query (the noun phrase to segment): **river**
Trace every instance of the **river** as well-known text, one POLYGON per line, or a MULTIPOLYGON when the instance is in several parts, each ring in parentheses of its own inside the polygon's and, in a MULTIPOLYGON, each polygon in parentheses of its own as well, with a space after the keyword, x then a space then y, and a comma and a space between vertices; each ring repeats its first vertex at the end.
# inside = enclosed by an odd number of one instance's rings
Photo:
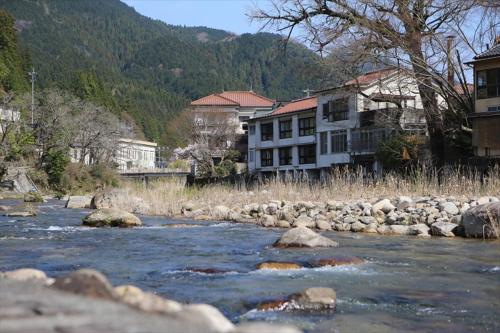
POLYGON ((38 216, 26 218, 0 217, 0 271, 26 267, 38 268, 53 277, 82 268, 94 268, 106 274, 114 285, 133 284, 168 298, 187 303, 197 302, 213 304, 233 321, 263 320, 293 324, 309 332, 500 332, 500 241, 434 238, 396 237, 364 234, 329 232, 323 234, 339 242, 339 248, 319 249, 276 249, 271 246, 284 230, 266 229, 257 226, 219 222, 195 222, 199 227, 171 228, 162 225, 180 222, 160 217, 141 217, 145 227, 130 229, 101 229, 81 227, 81 218, 89 211, 64 209, 60 201, 51 201, 40 206, 38 216), (337 313, 323 313, 256 311, 255 306, 263 301, 279 299, 313 286, 330 287, 337 291, 337 313), (359 256, 367 261, 362 265, 280 271, 258 271, 254 268, 259 262, 274 261, 308 262, 337 255, 359 256), (193 273, 193 269, 210 268, 220 270, 217 274, 193 273))

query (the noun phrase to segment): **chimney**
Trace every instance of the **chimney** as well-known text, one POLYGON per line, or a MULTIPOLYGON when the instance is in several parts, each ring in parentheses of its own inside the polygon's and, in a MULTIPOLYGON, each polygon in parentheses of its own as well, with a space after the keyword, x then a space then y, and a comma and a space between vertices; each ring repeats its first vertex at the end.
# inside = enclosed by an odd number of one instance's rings
POLYGON ((453 43, 454 43, 455 36, 451 35, 450 35, 446 37, 447 41, 447 77, 448 83, 452 86, 454 86, 454 79, 453 60, 453 56, 452 52, 454 47, 453 43))

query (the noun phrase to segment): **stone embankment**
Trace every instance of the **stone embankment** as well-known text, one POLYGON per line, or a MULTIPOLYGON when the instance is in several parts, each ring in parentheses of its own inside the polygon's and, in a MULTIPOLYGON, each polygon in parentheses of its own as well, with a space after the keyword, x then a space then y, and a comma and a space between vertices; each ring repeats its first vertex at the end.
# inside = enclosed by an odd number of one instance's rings
MULTIPOLYGON (((45 333, 68 332, 76 333, 91 332, 118 332, 122 333, 173 332, 255 333, 268 332, 297 333, 302 332, 293 326, 255 322, 235 325, 214 307, 206 304, 183 304, 143 291, 135 286, 127 285, 113 287, 104 275, 95 270, 84 269, 53 279, 46 276, 44 272, 33 269, 22 269, 0 273, 0 325, 2 332, 22 333, 29 332, 45 333)), ((335 292, 331 290, 315 290, 311 288, 290 298, 290 304, 307 308, 331 308, 335 306, 335 292)))
MULTIPOLYGON (((439 236, 446 237, 461 236, 475 238, 500 238, 500 203, 498 197, 483 197, 476 199, 471 199, 448 197, 421 197, 413 198, 402 196, 392 200, 387 198, 371 201, 362 200, 350 202, 329 201, 325 202, 289 202, 276 200, 263 204, 248 204, 241 207, 229 207, 225 206, 205 207, 193 202, 184 203, 180 216, 196 220, 222 220, 245 223, 254 223, 265 227, 294 228, 301 227, 326 231, 330 230, 372 233, 387 235, 411 235, 421 237, 439 236)), ((305 237, 303 232, 300 237, 305 237)))

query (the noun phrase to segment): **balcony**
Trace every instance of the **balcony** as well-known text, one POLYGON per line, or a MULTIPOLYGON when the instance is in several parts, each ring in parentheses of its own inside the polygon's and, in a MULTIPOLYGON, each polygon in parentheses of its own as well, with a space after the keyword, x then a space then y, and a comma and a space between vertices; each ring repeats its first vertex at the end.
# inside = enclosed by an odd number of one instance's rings
POLYGON ((377 128, 379 129, 366 129, 352 130, 351 135, 351 152, 354 154, 366 154, 375 153, 380 142, 381 141, 390 135, 390 130, 381 128, 383 129, 377 128))

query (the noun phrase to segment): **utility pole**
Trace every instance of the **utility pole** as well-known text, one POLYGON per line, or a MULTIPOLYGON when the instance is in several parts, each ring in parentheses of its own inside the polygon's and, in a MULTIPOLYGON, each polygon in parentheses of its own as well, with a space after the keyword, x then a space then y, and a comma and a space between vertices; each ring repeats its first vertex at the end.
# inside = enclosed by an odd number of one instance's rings
POLYGON ((30 75, 31 85, 32 85, 31 90, 31 123, 32 129, 34 126, 34 110, 35 106, 34 95, 34 85, 36 78, 36 74, 37 74, 34 70, 34 68, 33 67, 31 72, 28 72, 28 75, 30 75))
POLYGON ((302 91, 305 93, 306 93, 306 97, 310 97, 311 92, 313 92, 315 91, 308 88, 302 91))

